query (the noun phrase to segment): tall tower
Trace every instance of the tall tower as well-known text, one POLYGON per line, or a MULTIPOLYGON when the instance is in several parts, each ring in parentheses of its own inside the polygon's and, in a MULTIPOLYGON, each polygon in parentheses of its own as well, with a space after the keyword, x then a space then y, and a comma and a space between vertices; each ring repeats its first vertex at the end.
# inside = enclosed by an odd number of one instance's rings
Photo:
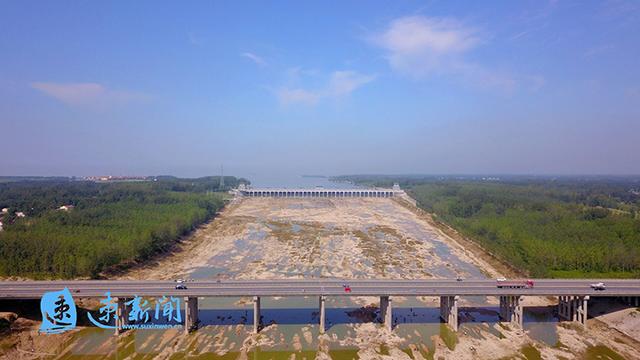
POLYGON ((221 163, 221 167, 220 184, 220 189, 223 189, 224 187, 224 175, 223 166, 221 163))

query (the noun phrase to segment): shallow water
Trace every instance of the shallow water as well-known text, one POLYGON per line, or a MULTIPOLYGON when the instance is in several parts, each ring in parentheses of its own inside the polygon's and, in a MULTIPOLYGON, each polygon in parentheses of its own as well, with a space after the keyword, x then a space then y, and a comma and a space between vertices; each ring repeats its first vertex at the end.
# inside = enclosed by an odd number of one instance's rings
POLYGON ((557 331, 558 318, 554 316, 551 309, 538 310, 524 307, 524 321, 523 326, 531 338, 541 342, 549 346, 557 346, 559 339, 557 331))

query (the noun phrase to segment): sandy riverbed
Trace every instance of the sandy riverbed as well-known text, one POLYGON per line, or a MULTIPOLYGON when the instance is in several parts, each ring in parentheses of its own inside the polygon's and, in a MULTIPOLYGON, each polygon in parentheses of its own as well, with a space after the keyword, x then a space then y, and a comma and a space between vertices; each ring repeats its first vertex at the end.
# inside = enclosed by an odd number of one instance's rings
MULTIPOLYGON (((253 198, 233 202, 214 220, 204 225, 177 247, 176 252, 118 275, 122 279, 226 278, 245 279, 307 278, 448 278, 459 276, 466 278, 496 277, 502 274, 485 257, 475 254, 456 239, 456 234, 441 230, 427 216, 405 204, 389 199, 267 199, 253 198)), ((526 298, 526 306, 542 309, 540 314, 530 313, 531 324, 537 317, 544 318, 538 327, 527 325, 524 331, 497 322, 494 298, 462 299, 462 326, 457 336, 438 323, 436 298, 394 299, 397 325, 392 333, 377 324, 363 320, 375 318, 378 298, 354 298, 347 301, 332 299, 330 317, 335 323, 325 335, 319 336, 312 317, 308 324, 280 324, 267 326, 259 335, 252 335, 241 314, 247 302, 242 299, 229 303, 208 303, 212 309, 234 307, 239 313, 228 326, 221 320, 226 314, 211 310, 210 323, 187 337, 175 329, 151 334, 132 331, 114 342, 112 334, 82 334, 70 340, 68 335, 55 347, 50 341, 48 351, 58 346, 57 352, 75 353, 79 343, 94 342, 105 356, 113 355, 113 348, 133 346, 137 354, 146 353, 165 359, 172 354, 187 356, 202 352, 230 358, 246 358, 259 347, 265 359, 272 350, 275 357, 290 356, 294 358, 347 358, 388 359, 411 358, 492 359, 540 352, 543 358, 576 358, 602 344, 629 358, 640 358, 637 343, 625 335, 592 320, 594 331, 586 332, 567 323, 560 325, 550 321, 553 302, 545 298, 526 298), (553 337, 543 333, 553 329, 553 337)), ((317 299, 271 299, 272 308, 312 308, 317 299)), ((275 323, 296 316, 285 313, 269 315, 275 323)), ((611 316, 622 327, 635 327, 623 316, 611 316)), ((24 351, 11 354, 24 357, 24 351)))
MULTIPOLYGON (((155 264, 130 271, 120 278, 175 278, 177 273, 188 274, 201 267, 210 266, 225 269, 223 276, 240 279, 310 277, 357 278, 434 278, 459 275, 465 277, 484 277, 476 264, 482 261, 455 244, 448 242, 444 234, 398 203, 387 199, 343 199, 339 200, 319 199, 245 199, 241 203, 233 205, 219 217, 199 230, 183 247, 182 252, 162 260, 162 266, 155 264)), ((488 266, 484 266, 490 276, 497 275, 488 266)))

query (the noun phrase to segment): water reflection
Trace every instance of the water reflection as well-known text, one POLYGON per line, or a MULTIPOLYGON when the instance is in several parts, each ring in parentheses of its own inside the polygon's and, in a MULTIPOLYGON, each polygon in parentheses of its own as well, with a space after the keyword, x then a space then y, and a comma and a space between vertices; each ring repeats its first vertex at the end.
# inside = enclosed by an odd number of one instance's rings
MULTIPOLYGON (((297 297, 283 299, 265 297, 261 314, 264 328, 256 341, 252 332, 253 307, 239 298, 218 298, 203 302, 199 315, 201 322, 199 331, 185 337, 180 329, 126 331, 121 337, 115 337, 112 330, 86 328, 77 333, 64 358, 82 355, 94 355, 98 357, 124 357, 134 354, 152 357, 165 351, 177 352, 179 357, 201 352, 210 354, 212 358, 237 358, 241 355, 260 358, 288 358, 292 353, 298 357, 315 355, 321 348, 339 358, 348 358, 355 355, 359 349, 358 339, 363 336, 362 323, 373 326, 364 330, 376 332, 382 328, 379 309, 375 306, 330 307, 326 309, 327 324, 325 336, 320 336, 317 324, 319 323, 316 297, 297 297)), ((416 350, 428 359, 435 349, 434 338, 440 338, 449 347, 454 348, 460 335, 482 340, 504 337, 499 321, 497 307, 462 307, 459 314, 460 324, 458 333, 452 332, 439 318, 439 307, 393 307, 393 309, 394 338, 399 339, 396 347, 408 353, 416 350)), ((524 328, 533 339, 554 347, 558 343, 557 322, 550 307, 526 307, 524 328)), ((346 297, 335 297, 341 299, 350 299, 346 297)))

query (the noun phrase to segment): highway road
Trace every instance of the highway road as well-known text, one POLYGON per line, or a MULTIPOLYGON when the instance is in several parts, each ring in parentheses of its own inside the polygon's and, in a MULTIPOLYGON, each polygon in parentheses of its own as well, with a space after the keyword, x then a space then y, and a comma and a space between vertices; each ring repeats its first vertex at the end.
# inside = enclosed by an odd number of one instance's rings
POLYGON ((603 279, 580 280, 534 279, 534 288, 498 288, 496 280, 478 280, 466 279, 460 282, 454 279, 404 280, 374 280, 312 279, 298 280, 289 279, 285 280, 231 280, 211 281, 189 281, 185 283, 187 289, 181 290, 175 289, 176 281, 146 281, 94 280, 62 281, 8 281, 0 282, 0 299, 39 299, 44 292, 60 290, 66 287, 71 291, 74 297, 103 297, 108 290, 113 297, 154 296, 224 297, 261 296, 449 296, 453 295, 468 296, 491 296, 514 295, 549 296, 569 295, 576 296, 640 296, 640 280, 625 280, 603 279), (603 291, 592 290, 589 285, 595 282, 604 282, 608 288, 603 291), (346 292, 342 284, 349 284, 352 292, 346 292))

